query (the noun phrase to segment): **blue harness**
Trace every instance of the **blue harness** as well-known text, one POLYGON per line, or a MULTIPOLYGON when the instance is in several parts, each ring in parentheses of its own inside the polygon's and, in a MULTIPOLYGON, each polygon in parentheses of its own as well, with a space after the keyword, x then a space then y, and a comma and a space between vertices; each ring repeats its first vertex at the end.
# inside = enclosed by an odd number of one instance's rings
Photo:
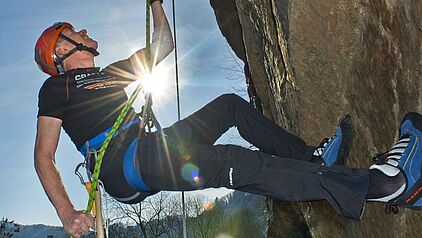
MULTIPOLYGON (((149 187, 145 184, 141 176, 140 167, 137 153, 137 149, 139 138, 135 138, 130 145, 127 150, 124 156, 123 163, 123 170, 125 178, 128 184, 134 189, 140 192, 146 192, 150 191, 149 187)), ((85 158, 89 158, 91 152, 99 150, 104 142, 111 129, 111 127, 88 141, 80 148, 80 152, 85 158)), ((130 127, 141 122, 141 120, 139 117, 132 121, 131 121, 123 126, 120 131, 124 131, 130 127)), ((157 132, 162 133, 161 127, 157 122, 156 124, 157 132)), ((119 134, 117 130, 114 136, 113 134, 113 138, 119 134)))
MULTIPOLYGON (((87 151, 99 150, 106 139, 106 138, 111 130, 111 128, 108 128, 108 129, 86 142, 79 150, 80 152, 83 156, 87 156, 87 151)), ((141 120, 138 116, 137 118, 133 120, 122 126, 121 131, 123 131, 127 129, 133 125, 138 123, 142 121, 141 120)), ((113 134, 113 138, 118 135, 119 131, 116 131, 114 135, 113 134)))
POLYGON ((123 169, 124 175, 128 184, 133 188, 138 191, 142 191, 145 192, 150 191, 149 187, 146 185, 142 178, 141 174, 139 161, 137 153, 138 144, 139 138, 135 138, 130 145, 127 150, 124 157, 123 164, 123 169))

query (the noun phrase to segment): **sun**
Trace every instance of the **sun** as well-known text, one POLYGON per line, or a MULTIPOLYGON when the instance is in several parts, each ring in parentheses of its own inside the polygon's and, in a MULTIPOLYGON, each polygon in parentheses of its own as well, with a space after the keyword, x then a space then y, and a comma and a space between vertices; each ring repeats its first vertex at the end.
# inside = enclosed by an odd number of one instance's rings
POLYGON ((171 91, 172 81, 168 76, 168 72, 170 67, 164 64, 158 66, 153 69, 151 74, 142 76, 124 88, 126 94, 129 98, 135 92, 136 88, 141 87, 141 92, 135 100, 132 106, 138 114, 141 110, 142 106, 144 106, 145 102, 145 97, 147 93, 151 93, 153 99, 154 105, 159 107, 164 105, 171 99, 172 95, 171 91))
POLYGON ((155 99, 163 99, 163 97, 165 97, 167 89, 168 89, 168 79, 167 70, 163 67, 157 67, 152 70, 151 74, 147 75, 146 75, 139 80, 142 85, 144 92, 149 93, 151 93, 155 99))

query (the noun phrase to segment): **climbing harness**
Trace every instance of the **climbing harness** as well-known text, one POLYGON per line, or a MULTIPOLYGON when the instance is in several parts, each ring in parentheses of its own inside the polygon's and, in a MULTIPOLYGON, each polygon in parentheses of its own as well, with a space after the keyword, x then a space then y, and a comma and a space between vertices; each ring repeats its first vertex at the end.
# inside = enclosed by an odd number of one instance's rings
MULTIPOLYGON (((85 157, 90 156, 95 152, 96 154, 98 150, 99 150, 106 139, 109 134, 110 136, 111 127, 88 141, 79 149, 80 153, 85 157)), ((132 126, 137 124, 141 122, 141 118, 138 117, 133 120, 120 127, 113 135, 113 138, 117 136, 124 131, 132 126)))
MULTIPOLYGON (((95 191, 97 187, 103 157, 108 146, 111 140, 115 135, 120 126, 128 113, 130 108, 132 107, 133 103, 139 94, 141 90, 141 84, 138 84, 131 96, 129 98, 109 132, 104 141, 98 153, 98 156, 94 167, 94 171, 92 177, 92 187, 89 193, 89 198, 87 207, 86 212, 90 212, 92 208, 94 200, 95 195, 95 191)), ((147 63, 147 69, 151 70, 150 51, 150 36, 149 38, 150 32, 149 20, 150 18, 150 2, 146 0, 147 22, 146 27, 147 35, 146 39, 147 63)), ((152 100, 149 94, 146 101, 148 106, 144 109, 148 110, 144 112, 147 115, 152 115, 152 112, 146 112, 149 110, 151 111, 152 100)), ((147 122, 143 120, 140 124, 147 126, 152 124, 147 122)))
MULTIPOLYGON (((101 205, 101 195, 98 187, 101 164, 106 150, 112 138, 118 135, 122 131, 139 122, 141 123, 141 127, 148 130, 150 133, 154 125, 161 132, 161 127, 157 121, 152 110, 152 94, 146 94, 146 102, 141 113, 143 120, 138 118, 121 127, 122 123, 139 94, 141 90, 141 84, 139 84, 129 98, 112 127, 104 132, 85 143, 80 150, 86 159, 85 166, 89 172, 91 157, 94 154, 95 162, 93 174, 87 174, 91 181, 88 183, 84 183, 88 190, 89 198, 86 212, 90 213, 95 204, 98 209, 101 205)), ((150 4, 148 0, 146 1, 147 17, 147 42, 146 46, 147 56, 147 69, 151 71, 150 36, 149 38, 150 32, 150 4)), ((100 229, 97 228, 97 236, 104 238, 102 226, 102 215, 100 210, 97 215, 97 225, 100 229)), ((78 177, 82 174, 78 173, 78 177)), ((79 169, 80 166, 76 168, 79 169)))
MULTIPOLYGON (((79 172, 77 174, 81 181, 89 191, 89 198, 86 212, 90 213, 92 209, 96 210, 94 207, 94 199, 98 190, 100 170, 103 158, 111 139, 118 135, 121 131, 126 129, 135 124, 140 122, 141 126, 145 133, 151 133, 154 126, 158 133, 162 134, 162 129, 155 116, 152 109, 153 102, 152 100, 152 96, 149 92, 145 96, 146 101, 141 113, 141 118, 138 118, 122 126, 121 125, 133 103, 141 91, 141 84, 139 84, 131 95, 111 128, 93 138, 83 145, 80 151, 85 157, 86 161, 83 165, 89 171, 91 158, 92 154, 95 158, 94 173, 87 172, 87 174, 90 179, 90 183, 85 183, 79 172)), ((152 69, 151 61, 150 22, 150 1, 146 0, 146 52, 147 68, 150 72, 152 69)), ((174 0, 172 1, 173 9, 173 24, 174 32, 175 54, 176 79, 177 95, 178 121, 180 119, 180 97, 178 75, 178 64, 176 40, 175 4, 174 0)), ((183 236, 187 238, 186 219, 186 211, 184 197, 184 192, 182 192, 183 216, 183 236)), ((141 191, 148 191, 147 186, 141 187, 141 191)), ((97 207, 101 205, 95 199, 95 203, 97 207)), ((78 165, 77 170, 82 166, 82 165, 78 165)))

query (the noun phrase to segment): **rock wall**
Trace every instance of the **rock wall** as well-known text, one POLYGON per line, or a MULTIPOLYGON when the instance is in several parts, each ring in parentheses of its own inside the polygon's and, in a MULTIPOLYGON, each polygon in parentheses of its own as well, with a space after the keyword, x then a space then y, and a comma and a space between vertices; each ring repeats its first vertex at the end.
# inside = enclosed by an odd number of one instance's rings
MULTIPOLYGON (((387 150, 397 137, 401 119, 407 111, 422 112, 422 0, 373 0, 299 1, 277 0, 210 0, 222 32, 239 58, 243 60, 261 103, 264 115, 312 144, 318 144, 323 137, 330 136, 341 116, 348 113, 352 115, 354 127, 354 143, 349 161, 350 167, 369 167, 373 154, 387 150)), ((273 210, 267 237, 419 237, 422 230, 422 212, 402 208, 397 215, 385 215, 383 204, 367 203, 365 214, 360 222, 337 216, 325 202, 292 203, 277 201, 270 201, 273 210)))

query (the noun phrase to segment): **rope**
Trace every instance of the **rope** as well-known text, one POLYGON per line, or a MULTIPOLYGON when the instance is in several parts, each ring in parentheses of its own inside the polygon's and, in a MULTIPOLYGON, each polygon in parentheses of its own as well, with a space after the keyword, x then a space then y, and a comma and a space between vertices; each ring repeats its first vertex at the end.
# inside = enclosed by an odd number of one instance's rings
POLYGON ((111 130, 100 149, 94 168, 94 171, 92 177, 92 182, 91 189, 89 192, 89 198, 86 213, 90 213, 94 202, 95 196, 95 192, 97 188, 101 165, 106 150, 113 136, 121 125, 133 103, 138 95, 140 91, 140 87, 139 84, 131 96, 120 113, 111 130))
POLYGON ((146 55, 147 69, 150 70, 151 68, 151 52, 150 31, 151 33, 150 24, 150 4, 150 0, 146 0, 146 55))
MULTIPOLYGON (((181 119, 181 106, 180 99, 179 80, 178 59, 177 46, 177 42, 176 21, 176 13, 175 2, 176 1, 172 0, 173 21, 174 40, 175 56, 175 66, 176 86, 177 107, 178 117, 178 121, 182 120, 181 119)), ((186 238, 187 236, 186 212, 185 199, 185 194, 183 190, 182 192, 182 218, 183 226, 182 224, 183 230, 183 237, 186 238)))
MULTIPOLYGON (((91 190, 89 192, 89 198, 86 213, 90 213, 92 209, 95 198, 95 193, 98 185, 98 181, 100 173, 101 164, 106 150, 113 136, 119 128, 128 113, 130 108, 132 107, 133 103, 139 94, 141 88, 141 84, 138 85, 126 103, 105 140, 99 151, 98 157, 97 157, 92 178, 91 190)), ((150 69, 150 57, 151 59, 150 44, 150 1, 146 0, 146 21, 147 19, 146 26, 146 42, 147 68, 150 69)))
POLYGON ((173 20, 174 41, 175 55, 175 67, 176 83, 177 103, 178 121, 182 120, 181 119, 181 112, 180 107, 181 109, 180 100, 179 81, 179 77, 178 62, 177 43, 176 22, 176 16, 175 4, 174 0, 172 0, 173 20))
MULTIPOLYGON (((150 7, 151 5, 150 0, 146 0, 146 54, 146 68, 148 72, 148 74, 150 73, 152 68, 151 55, 151 24, 150 26, 151 11, 150 7)), ((153 117, 152 108, 151 110, 152 104, 152 94, 148 91, 145 96, 146 101, 143 110, 142 114, 143 119, 147 118, 142 122, 147 124, 142 124, 142 127, 146 126, 148 132, 151 132, 151 129, 154 125, 152 118, 153 117)))

